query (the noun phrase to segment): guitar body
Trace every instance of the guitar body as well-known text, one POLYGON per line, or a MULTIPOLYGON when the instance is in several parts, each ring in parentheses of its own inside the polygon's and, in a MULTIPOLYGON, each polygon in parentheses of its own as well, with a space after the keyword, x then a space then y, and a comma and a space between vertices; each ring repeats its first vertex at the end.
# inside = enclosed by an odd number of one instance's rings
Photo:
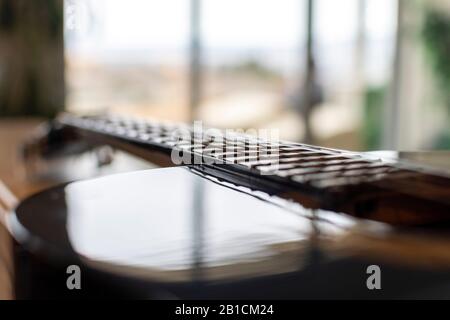
MULTIPOLYGON (((18 298, 132 298, 171 299, 222 298, 233 299, 288 298, 370 298, 439 297, 450 292, 450 278, 447 273, 448 260, 442 260, 439 268, 418 264, 409 266, 403 256, 394 257, 379 244, 387 243, 393 249, 396 245, 395 237, 403 234, 382 223, 370 222, 332 211, 308 209, 297 203, 229 183, 187 168, 163 168, 120 174, 89 180, 70 183, 39 193, 22 202, 7 222, 16 240, 16 293, 18 298), (382 290, 369 290, 366 281, 370 275, 366 272, 369 265, 378 265, 382 271, 382 290), (68 290, 66 280, 69 275, 66 271, 70 265, 79 266, 81 271, 81 290, 68 290), (369 250, 360 250, 367 243, 369 250)), ((412 233, 406 233, 400 242, 407 257, 409 248, 404 243, 412 233)), ((421 231, 423 240, 429 238, 421 231)))

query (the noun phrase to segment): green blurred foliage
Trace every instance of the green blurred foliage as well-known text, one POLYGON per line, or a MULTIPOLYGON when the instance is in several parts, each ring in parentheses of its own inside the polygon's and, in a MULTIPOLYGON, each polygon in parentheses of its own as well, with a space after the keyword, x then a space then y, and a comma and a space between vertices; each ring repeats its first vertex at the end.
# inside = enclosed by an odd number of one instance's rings
MULTIPOLYGON (((425 17, 422 32, 423 41, 426 48, 427 55, 437 80, 438 85, 440 88, 439 93, 447 108, 447 112, 450 113, 450 18, 448 14, 433 8, 428 8, 425 13, 425 17)), ((440 136, 436 139, 434 147, 440 149, 450 149, 450 126, 447 126, 440 136)))
POLYGON ((365 90, 364 96, 364 114, 363 119, 362 132, 363 142, 367 150, 375 150, 380 148, 381 144, 382 118, 383 106, 385 102, 386 87, 370 87, 365 90))
POLYGON ((442 92, 450 110, 450 18, 445 14, 432 9, 428 9, 425 15, 425 19, 422 33, 424 41, 431 64, 442 88, 442 92))

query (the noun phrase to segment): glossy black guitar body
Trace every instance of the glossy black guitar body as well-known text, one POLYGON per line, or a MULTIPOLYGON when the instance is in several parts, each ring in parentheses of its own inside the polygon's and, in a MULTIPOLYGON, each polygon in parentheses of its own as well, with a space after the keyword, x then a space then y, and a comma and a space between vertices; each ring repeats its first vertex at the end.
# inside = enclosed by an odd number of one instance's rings
POLYGON ((399 264, 379 255, 358 254, 353 250, 344 250, 334 245, 358 229, 365 228, 369 237, 387 238, 389 231, 383 224, 369 223, 344 215, 328 211, 307 209, 296 203, 221 181, 188 168, 165 168, 114 175, 96 179, 71 183, 42 192, 22 202, 7 222, 16 240, 16 298, 132 298, 155 299, 233 299, 359 298, 450 297, 450 276, 445 267, 439 271, 399 264), (367 286, 367 267, 374 264, 380 266, 382 273, 382 290, 369 290, 367 286), (78 265, 81 270, 81 290, 69 290, 66 285, 68 265, 78 265))

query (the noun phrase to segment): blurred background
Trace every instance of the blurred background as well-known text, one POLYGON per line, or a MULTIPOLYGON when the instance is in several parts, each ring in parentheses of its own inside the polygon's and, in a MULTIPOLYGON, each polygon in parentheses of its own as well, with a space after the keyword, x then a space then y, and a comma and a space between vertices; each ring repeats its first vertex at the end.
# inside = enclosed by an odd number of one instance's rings
POLYGON ((281 138, 352 150, 394 149, 405 150, 450 148, 449 110, 450 102, 450 2, 445 0, 266 0, 262 2, 255 0, 172 0, 168 1, 146 0, 48 0, 35 2, 23 0, 0 0, 0 117, 49 117, 64 109, 84 113, 108 111, 179 121, 203 120, 207 125, 224 128, 278 128, 281 138))
MULTIPOLYGON (((278 129, 283 139, 357 151, 380 150, 450 150, 450 0, 167 0, 0 0, 0 196, 3 181, 19 199, 43 187, 48 181, 37 186, 28 182, 18 150, 25 140, 39 124, 65 110, 77 113, 113 112, 157 119, 188 122, 199 120, 212 127, 249 129, 266 128, 278 129)), ((10 295, 11 284, 4 280, 6 273, 0 263, 0 298, 10 295)), ((78 162, 66 165, 67 172, 76 173, 79 180, 84 167, 78 162)), ((113 168, 109 172, 148 167, 146 163, 128 163, 125 167, 113 168)), ((83 176, 106 174, 108 170, 95 168, 95 172, 83 176)), ((53 183, 76 179, 72 176, 54 179, 53 183)))

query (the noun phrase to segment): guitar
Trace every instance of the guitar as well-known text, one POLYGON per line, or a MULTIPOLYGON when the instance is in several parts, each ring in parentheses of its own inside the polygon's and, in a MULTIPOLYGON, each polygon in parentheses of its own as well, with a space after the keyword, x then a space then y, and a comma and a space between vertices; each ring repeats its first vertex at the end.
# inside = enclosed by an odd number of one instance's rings
POLYGON ((103 144, 123 150, 165 167, 64 184, 37 194, 20 203, 8 220, 9 227, 17 242, 17 272, 35 280, 17 284, 18 296, 83 297, 206 298, 345 298, 358 297, 377 298, 413 296, 434 296, 443 291, 421 290, 439 286, 450 279, 447 275, 450 257, 444 250, 432 251, 428 248, 444 248, 447 242, 445 226, 450 219, 450 177, 447 171, 409 161, 380 158, 371 155, 283 141, 269 141, 240 133, 224 134, 219 130, 198 132, 189 126, 101 115, 82 117, 65 114, 54 120, 45 136, 29 142, 24 149, 25 158, 45 157, 82 152, 103 144), (391 283, 380 292, 366 287, 367 266, 378 265, 391 283), (64 279, 68 265, 81 266, 85 290, 66 290, 64 279), (417 282, 409 284, 412 275, 417 282), (430 270, 430 258, 435 262, 430 270))

